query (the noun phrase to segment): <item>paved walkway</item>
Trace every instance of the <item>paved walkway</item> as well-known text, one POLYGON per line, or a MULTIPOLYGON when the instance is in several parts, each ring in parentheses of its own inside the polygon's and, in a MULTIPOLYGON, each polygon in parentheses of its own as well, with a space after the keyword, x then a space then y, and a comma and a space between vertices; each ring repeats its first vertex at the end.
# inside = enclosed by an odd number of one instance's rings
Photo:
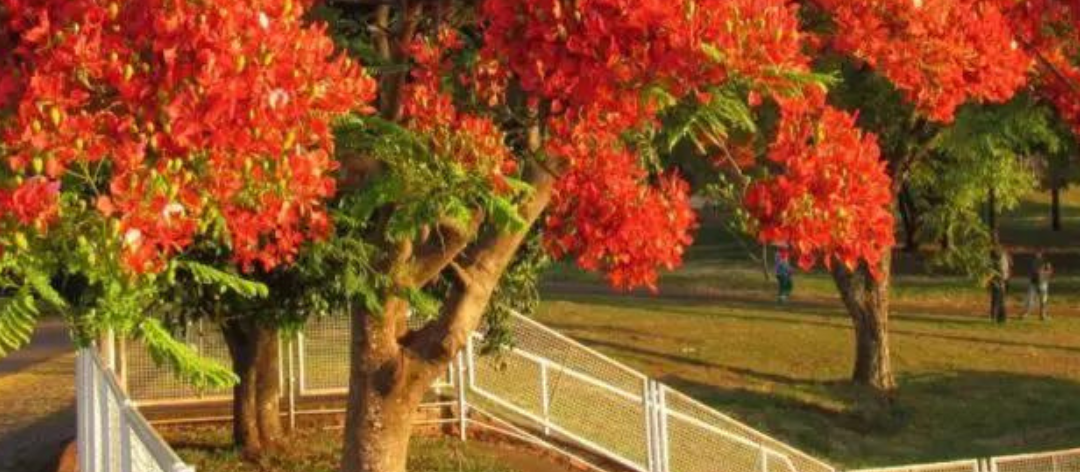
POLYGON ((74 381, 74 354, 62 322, 58 320, 46 320, 39 324, 31 345, 0 360, 0 472, 44 472, 51 471, 64 444, 75 436, 74 381))

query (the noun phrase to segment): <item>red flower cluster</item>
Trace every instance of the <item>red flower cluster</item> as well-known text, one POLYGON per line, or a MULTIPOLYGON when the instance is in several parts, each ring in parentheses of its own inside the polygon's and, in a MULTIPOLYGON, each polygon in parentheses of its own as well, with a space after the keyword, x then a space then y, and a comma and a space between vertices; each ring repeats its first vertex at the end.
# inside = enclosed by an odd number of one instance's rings
POLYGON ((672 270, 681 263, 684 250, 692 241, 690 232, 695 225, 696 217, 689 203, 689 187, 678 175, 665 175, 658 177, 656 185, 645 185, 647 176, 637 163, 637 157, 616 143, 608 141, 592 141, 593 135, 575 135, 575 145, 588 149, 568 172, 559 178, 546 222, 545 245, 554 257, 575 255, 578 265, 587 270, 597 270, 605 272, 610 283, 617 288, 627 289, 643 285, 655 290, 659 267, 672 270))
POLYGON ((619 0, 487 0, 481 9, 487 23, 483 57, 501 60, 531 96, 550 102, 548 154, 569 170, 560 178, 547 221, 547 247, 557 255, 576 255, 581 267, 606 271, 611 282, 618 287, 654 286, 658 268, 678 266, 696 220, 688 202, 688 187, 677 175, 664 175, 651 179, 634 154, 619 138, 625 131, 655 122, 658 109, 641 91, 660 86, 675 98, 708 97, 702 91, 737 79, 749 85, 756 94, 788 93, 801 88, 790 73, 808 71, 809 59, 801 52, 803 36, 799 29, 796 9, 785 0, 646 0, 632 3, 619 0))
POLYGON ((803 269, 812 267, 819 257, 829 267, 834 258, 851 268, 863 259, 872 271, 878 270, 878 262, 893 246, 893 217, 891 210, 890 182, 874 136, 858 130, 852 115, 826 107, 818 114, 808 114, 804 110, 784 111, 777 139, 770 149, 769 159, 784 165, 784 174, 754 184, 746 195, 745 205, 757 221, 760 239, 764 242, 789 244, 803 269))
POLYGON ((1033 60, 1015 40, 1013 26, 995 3, 978 0, 817 0, 833 17, 837 27, 832 41, 836 48, 853 55, 881 72, 929 119, 944 122, 951 121, 958 106, 969 100, 999 102, 1009 100, 1026 81, 1033 60))
MULTIPOLYGON (((458 109, 450 92, 442 87, 442 77, 452 72, 453 65, 448 54, 461 48, 461 42, 454 30, 444 29, 439 31, 435 42, 418 37, 410 47, 411 56, 415 64, 411 71, 411 80, 403 91, 403 113, 408 127, 428 137, 435 153, 456 160, 471 171, 489 178, 494 188, 504 192, 508 187, 504 176, 516 174, 517 164, 506 145, 504 134, 490 118, 464 112, 458 109)), ((501 100, 500 88, 486 89, 485 97, 490 101, 497 102, 501 100)))
POLYGON ((1038 64, 1035 80, 1039 94, 1055 106, 1062 118, 1069 123, 1075 132, 1080 133, 1080 68, 1077 63, 1080 53, 1080 1, 1032 0, 1021 2, 1001 0, 1002 7, 1006 12, 1020 40, 1028 51, 1038 56, 1041 60, 1038 64))
MULTIPOLYGON (((363 110, 374 95, 375 83, 356 65, 337 55, 321 26, 307 27, 301 17, 304 5, 285 0, 212 3, 177 0, 2 0, 0 23, 0 105, 13 115, 0 124, 0 138, 7 149, 6 162, 13 173, 55 185, 62 177, 103 195, 94 202, 103 217, 118 220, 127 266, 134 272, 154 271, 199 236, 213 237, 222 222, 236 262, 248 270, 256 264, 267 270, 291 260, 303 240, 325 236, 330 226, 323 202, 335 192, 331 119, 350 110, 363 110)), ((73 195, 88 199, 85 192, 72 188, 73 195)), ((18 215, 21 209, 9 209, 4 213, 18 215)))
POLYGON ((59 195, 59 183, 49 181, 39 176, 28 180, 10 191, 0 189, 0 214, 10 215, 21 225, 33 228, 39 232, 44 232, 47 228, 59 215, 58 199, 59 195))

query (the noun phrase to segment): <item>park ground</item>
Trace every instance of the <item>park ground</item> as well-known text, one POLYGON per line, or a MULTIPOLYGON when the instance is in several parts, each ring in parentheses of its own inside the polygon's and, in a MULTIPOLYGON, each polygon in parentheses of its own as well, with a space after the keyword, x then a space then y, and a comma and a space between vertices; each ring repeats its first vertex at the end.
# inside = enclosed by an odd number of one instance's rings
MULTIPOLYGON (((1003 219, 1004 239, 1022 253, 1037 247, 1049 248, 1060 275, 1054 280, 1051 322, 1012 319, 1004 327, 988 323, 986 290, 962 277, 927 273, 916 257, 900 256, 894 281, 892 329, 893 359, 901 388, 887 406, 845 382, 852 364, 853 342, 851 327, 830 279, 823 273, 798 274, 794 301, 786 305, 775 304, 773 287, 744 248, 707 218, 684 267, 662 279, 658 293, 616 294, 595 277, 561 263, 545 275, 544 301, 537 316, 542 321, 779 438, 841 467, 889 465, 1080 446, 1080 250, 1080 191, 1066 194, 1064 232, 1049 232, 1047 199, 1040 194, 1003 219)), ((35 344, 43 347, 0 360, 0 470, 44 470, 74 429, 72 361, 59 326, 43 327, 35 344)), ((304 430, 286 453, 263 463, 242 463, 228 447, 227 429, 220 427, 165 432, 185 458, 202 470, 241 472, 335 470, 341 430, 304 430)), ((416 442, 411 470, 430 472, 563 472, 563 468, 517 450, 423 437, 416 442)), ((1019 314, 1026 284, 1021 273, 1014 280, 1010 315, 1019 314)))
POLYGON ((846 382, 853 364, 854 340, 851 325, 829 276, 819 271, 797 275, 794 301, 783 306, 775 302, 775 284, 765 279, 760 263, 712 221, 706 219, 684 267, 662 279, 657 293, 614 294, 596 277, 559 263, 545 275, 544 301, 537 316, 541 321, 810 453, 842 467, 875 466, 987 456, 1080 446, 1080 256, 1074 243, 1080 240, 1080 192, 1066 194, 1064 232, 1050 232, 1046 198, 1037 195, 1003 218, 1003 241, 1018 253, 1010 303, 1010 317, 1020 316, 1026 291, 1026 254, 1037 247, 1047 249, 1059 272, 1052 285, 1051 322, 1041 322, 1033 315, 1001 326, 988 322, 988 293, 975 281, 954 275, 930 273, 918 256, 899 255, 893 283, 891 332, 893 361, 900 389, 887 405, 846 382))

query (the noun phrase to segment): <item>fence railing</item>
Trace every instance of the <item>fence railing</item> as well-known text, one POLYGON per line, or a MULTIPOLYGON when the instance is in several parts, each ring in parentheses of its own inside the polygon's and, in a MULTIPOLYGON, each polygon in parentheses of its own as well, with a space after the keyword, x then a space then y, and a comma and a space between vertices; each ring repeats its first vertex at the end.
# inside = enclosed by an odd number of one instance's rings
POLYGON ((76 367, 77 399, 77 444, 78 470, 85 472, 194 472, 194 468, 185 464, 160 437, 133 406, 118 384, 112 370, 105 365, 93 349, 83 349, 78 354, 76 367))
MULTIPOLYGON (((484 336, 477 332, 444 377, 432 387, 454 400, 462 431, 480 420, 465 414, 472 408, 484 411, 544 441, 573 445, 638 472, 835 472, 833 467, 728 417, 527 317, 511 316, 506 327, 512 334, 513 344, 493 355, 480 355, 474 347, 484 336)), ((287 372, 289 414, 304 413, 302 398, 347 393, 349 372, 349 318, 329 317, 311 321, 299 336, 285 341, 296 348, 284 348, 283 372, 287 372)), ((121 350, 123 379, 129 393, 138 404, 177 404, 228 399, 230 391, 197 392, 178 383, 167 371, 157 366, 137 343, 121 350)), ((228 363, 227 351, 219 331, 197 324, 182 336, 203 355, 228 363)))
POLYGON ((1067 450, 1028 454, 1023 454, 993 458, 988 461, 988 472, 1080 472, 1080 448, 1067 450))
MULTIPOLYGON (((512 334, 513 344, 490 355, 479 355, 475 347, 484 337, 477 332, 443 377, 432 387, 437 394, 428 406, 451 407, 455 416, 441 421, 457 423, 464 439, 467 427, 495 428, 564 452, 563 444, 586 450, 626 469, 642 472, 837 472, 834 467, 711 408, 527 317, 511 316, 506 327, 512 334), (468 414, 482 411, 484 416, 468 414)), ((296 338, 286 339, 282 367, 289 415, 306 412, 299 399, 347 393, 349 370, 349 318, 331 317, 311 321, 296 338)), ((120 351, 122 382, 136 404, 164 405, 227 400, 229 391, 196 392, 176 381, 170 373, 154 364, 142 347, 133 342, 120 351)), ((859 470, 854 472, 1080 472, 1080 449, 1065 451, 859 470)), ((227 351, 219 331, 198 324, 185 334, 187 342, 206 356, 228 363, 227 351)), ((325 412, 325 404, 315 411, 325 412)))

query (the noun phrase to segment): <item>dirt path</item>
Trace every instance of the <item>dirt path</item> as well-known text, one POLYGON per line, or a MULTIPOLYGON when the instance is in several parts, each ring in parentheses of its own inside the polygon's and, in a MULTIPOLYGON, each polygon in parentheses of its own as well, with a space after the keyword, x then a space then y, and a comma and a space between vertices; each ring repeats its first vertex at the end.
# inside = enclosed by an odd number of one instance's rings
POLYGON ((74 356, 62 322, 47 319, 39 325, 31 345, 0 360, 0 472, 34 472, 51 470, 63 445, 75 436, 74 385, 74 356))

